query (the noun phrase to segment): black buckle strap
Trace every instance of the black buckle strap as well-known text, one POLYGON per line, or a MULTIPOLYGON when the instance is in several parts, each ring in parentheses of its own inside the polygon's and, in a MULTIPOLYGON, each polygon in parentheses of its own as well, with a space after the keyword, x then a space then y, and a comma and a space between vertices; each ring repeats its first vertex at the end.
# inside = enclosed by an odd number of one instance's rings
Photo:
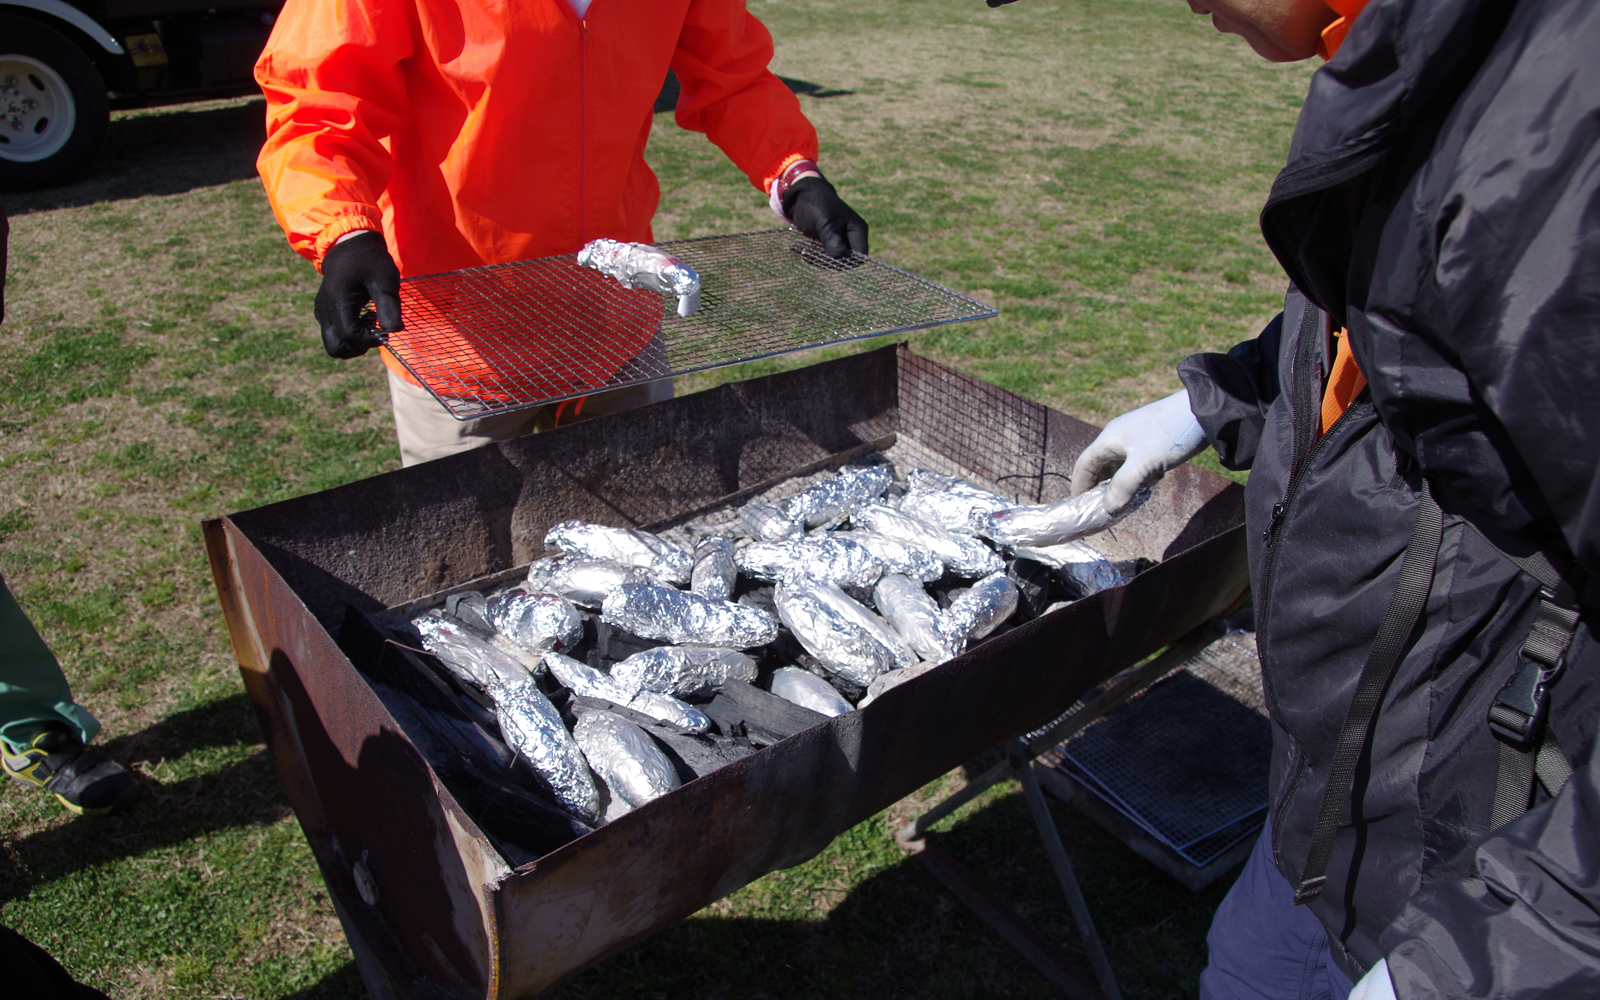
POLYGON ((1412 532, 1403 561, 1396 589, 1358 681, 1338 741, 1293 903, 1299 906, 1315 900, 1324 886, 1334 838, 1350 793, 1356 766, 1365 748, 1382 693, 1424 611, 1429 596, 1442 536, 1442 513, 1425 479, 1412 532))
POLYGON ((1510 558, 1541 582, 1539 604, 1534 623, 1520 650, 1518 669, 1497 696, 1488 713, 1488 726, 1500 742, 1499 766, 1490 823, 1493 830, 1525 813, 1532 802, 1535 776, 1553 797, 1571 774, 1571 766, 1547 725, 1550 689, 1563 672, 1565 654, 1574 637, 1581 617, 1580 590, 1571 577, 1560 573, 1541 553, 1531 558, 1510 558))
POLYGON ((1551 666, 1525 656, 1519 659, 1519 669, 1501 690, 1489 711, 1489 725, 1492 731, 1504 741, 1523 747, 1534 742, 1542 730, 1548 712, 1549 688, 1562 671, 1564 664, 1561 659, 1551 666))

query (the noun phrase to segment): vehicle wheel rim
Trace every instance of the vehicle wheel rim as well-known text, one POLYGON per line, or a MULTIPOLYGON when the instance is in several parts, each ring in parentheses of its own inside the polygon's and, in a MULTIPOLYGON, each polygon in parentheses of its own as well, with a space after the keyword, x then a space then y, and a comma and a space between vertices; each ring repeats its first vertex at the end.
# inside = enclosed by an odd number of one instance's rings
POLYGON ((15 162, 37 162, 48 158, 65 146, 74 131, 76 110, 71 91, 63 79, 53 68, 28 55, 0 53, 0 159, 15 162))

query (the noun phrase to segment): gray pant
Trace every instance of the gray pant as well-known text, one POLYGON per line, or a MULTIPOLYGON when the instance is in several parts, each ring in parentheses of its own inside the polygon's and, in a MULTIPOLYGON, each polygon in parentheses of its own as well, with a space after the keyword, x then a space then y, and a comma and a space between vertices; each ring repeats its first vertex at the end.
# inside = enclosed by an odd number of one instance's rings
POLYGON ((581 399, 559 404, 550 404, 466 420, 456 420, 427 390, 409 383, 389 370, 388 377, 393 411, 402 463, 406 467, 486 445, 655 402, 673 398, 673 380, 669 378, 597 393, 581 399))

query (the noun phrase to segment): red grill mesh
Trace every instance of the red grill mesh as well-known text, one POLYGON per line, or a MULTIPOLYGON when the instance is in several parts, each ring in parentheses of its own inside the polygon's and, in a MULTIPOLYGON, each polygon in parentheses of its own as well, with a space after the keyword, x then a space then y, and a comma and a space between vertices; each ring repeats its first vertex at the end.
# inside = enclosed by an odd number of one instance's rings
POLYGON ((407 279, 400 289, 405 330, 388 335, 388 346, 411 373, 459 420, 583 396, 594 392, 832 344, 998 315, 992 307, 862 254, 841 262, 827 257, 813 240, 782 230, 662 243, 661 247, 694 267, 702 279, 701 307, 694 316, 678 317, 675 297, 622 288, 614 279, 577 265, 575 256, 554 257, 407 279))

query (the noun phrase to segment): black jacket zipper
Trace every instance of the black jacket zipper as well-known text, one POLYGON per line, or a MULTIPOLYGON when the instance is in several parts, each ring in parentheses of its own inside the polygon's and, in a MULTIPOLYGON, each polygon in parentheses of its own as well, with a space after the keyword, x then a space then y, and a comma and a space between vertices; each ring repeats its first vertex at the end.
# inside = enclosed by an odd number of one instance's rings
MULTIPOLYGON (((1266 649, 1272 602, 1271 587, 1277 558, 1276 535, 1315 456, 1323 445, 1351 415, 1359 399, 1351 403, 1324 435, 1314 438, 1321 406, 1312 407, 1313 400, 1320 402, 1320 394, 1315 390, 1321 386, 1320 339, 1310 339, 1318 334, 1324 313, 1308 302, 1306 319, 1302 321, 1296 352, 1294 372, 1295 392, 1292 403, 1295 426, 1295 453, 1298 457, 1282 498, 1274 507, 1263 533, 1269 550, 1262 580, 1263 593, 1256 628, 1258 649, 1266 649)), ((1264 677, 1266 693, 1275 710, 1276 704, 1270 681, 1264 677)))

